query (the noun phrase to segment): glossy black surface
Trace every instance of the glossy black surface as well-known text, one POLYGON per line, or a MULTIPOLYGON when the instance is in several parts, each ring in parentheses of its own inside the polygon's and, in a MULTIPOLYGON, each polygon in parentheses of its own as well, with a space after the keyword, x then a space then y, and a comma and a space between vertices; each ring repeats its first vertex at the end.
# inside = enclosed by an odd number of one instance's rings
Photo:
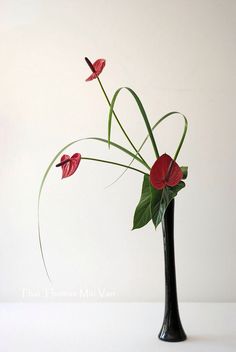
POLYGON ((163 234, 164 253, 165 263, 165 310, 163 324, 160 332, 158 336, 161 340, 169 342, 177 342, 186 340, 186 335, 183 329, 180 319, 178 307, 178 303, 176 283, 175 261, 174 244, 174 198, 170 203, 165 213, 164 218, 162 222, 163 234))

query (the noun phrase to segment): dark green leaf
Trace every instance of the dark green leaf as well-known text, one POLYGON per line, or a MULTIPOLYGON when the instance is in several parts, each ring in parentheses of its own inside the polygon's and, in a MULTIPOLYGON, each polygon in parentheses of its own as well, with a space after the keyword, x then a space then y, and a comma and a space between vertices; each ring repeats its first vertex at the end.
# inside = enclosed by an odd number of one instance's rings
POLYGON ((180 181, 179 184, 173 187, 167 187, 166 190, 167 191, 165 197, 166 197, 166 201, 168 204, 167 203, 167 207, 168 205, 172 199, 176 196, 181 189, 185 187, 185 183, 182 181, 180 181))
POLYGON ((137 229, 142 227, 146 225, 151 219, 151 195, 149 177, 148 175, 145 175, 143 181, 142 191, 140 200, 136 208, 133 221, 133 229, 137 229))
POLYGON ((181 170, 183 174, 183 179, 186 179, 188 175, 188 167, 187 166, 183 166, 182 165, 181 170))
POLYGON ((164 197, 163 197, 165 190, 166 189, 160 190, 156 190, 155 188, 151 187, 151 195, 152 193, 151 202, 151 215, 153 223, 155 227, 156 228, 161 221, 164 213, 165 211, 165 204, 163 200, 164 197))
POLYGON ((150 186, 151 188, 151 193, 152 197, 151 202, 151 212, 152 220, 154 224, 155 228, 159 225, 171 200, 172 200, 183 187, 185 187, 185 184, 182 180, 179 184, 173 187, 167 187, 162 190, 157 190, 150 186))

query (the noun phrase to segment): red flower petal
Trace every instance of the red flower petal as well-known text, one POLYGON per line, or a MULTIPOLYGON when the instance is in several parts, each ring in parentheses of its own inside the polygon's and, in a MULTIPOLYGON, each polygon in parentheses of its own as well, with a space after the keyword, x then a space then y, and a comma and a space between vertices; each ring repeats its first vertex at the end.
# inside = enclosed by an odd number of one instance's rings
POLYGON ((150 176, 150 182, 154 188, 160 190, 166 187, 167 186, 174 186, 178 184, 183 177, 183 174, 180 167, 178 165, 169 155, 165 154, 162 155, 162 156, 157 159, 151 169, 150 176))
POLYGON ((104 60, 106 59, 100 59, 96 60, 93 64, 93 67, 95 71, 95 72, 92 73, 86 80, 86 81, 90 81, 96 78, 102 71, 105 66, 106 61, 104 60))
POLYGON ((62 178, 65 178, 70 176, 74 174, 74 173, 77 169, 79 165, 81 158, 81 154, 77 153, 76 153, 71 157, 67 155, 63 155, 61 158, 61 162, 68 160, 68 162, 67 162, 62 165, 61 164, 62 170, 62 178))

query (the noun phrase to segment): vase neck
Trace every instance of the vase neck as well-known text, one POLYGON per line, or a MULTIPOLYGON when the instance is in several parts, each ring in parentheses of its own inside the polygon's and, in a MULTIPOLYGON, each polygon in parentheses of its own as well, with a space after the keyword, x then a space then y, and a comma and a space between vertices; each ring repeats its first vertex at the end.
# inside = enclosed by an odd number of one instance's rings
POLYGON ((162 222, 163 234, 164 253, 165 265, 165 287, 166 301, 166 305, 171 306, 178 310, 177 294, 176 281, 175 258, 174 243, 174 207, 175 203, 173 199, 170 203, 167 208, 162 222))
POLYGON ((173 199, 169 204, 167 208, 162 222, 163 234, 164 249, 165 271, 165 310, 163 324, 159 336, 160 339, 166 341, 182 341, 186 339, 186 335, 182 327, 179 314, 177 294, 176 281, 175 261, 174 242, 174 207, 175 203, 173 199))

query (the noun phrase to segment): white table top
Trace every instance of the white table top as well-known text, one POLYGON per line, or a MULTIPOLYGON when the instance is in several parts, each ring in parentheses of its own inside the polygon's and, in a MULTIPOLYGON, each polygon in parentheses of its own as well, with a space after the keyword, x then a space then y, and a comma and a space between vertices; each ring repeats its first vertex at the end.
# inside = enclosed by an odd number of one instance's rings
POLYGON ((190 352, 221 352, 236 351, 236 303, 180 303, 180 313, 183 326, 188 336, 188 341, 176 343, 169 343, 160 341, 157 336, 162 323, 164 305, 159 303, 46 303, 1 303, 0 308, 0 351, 5 352, 79 352, 157 352, 173 351, 190 352))

